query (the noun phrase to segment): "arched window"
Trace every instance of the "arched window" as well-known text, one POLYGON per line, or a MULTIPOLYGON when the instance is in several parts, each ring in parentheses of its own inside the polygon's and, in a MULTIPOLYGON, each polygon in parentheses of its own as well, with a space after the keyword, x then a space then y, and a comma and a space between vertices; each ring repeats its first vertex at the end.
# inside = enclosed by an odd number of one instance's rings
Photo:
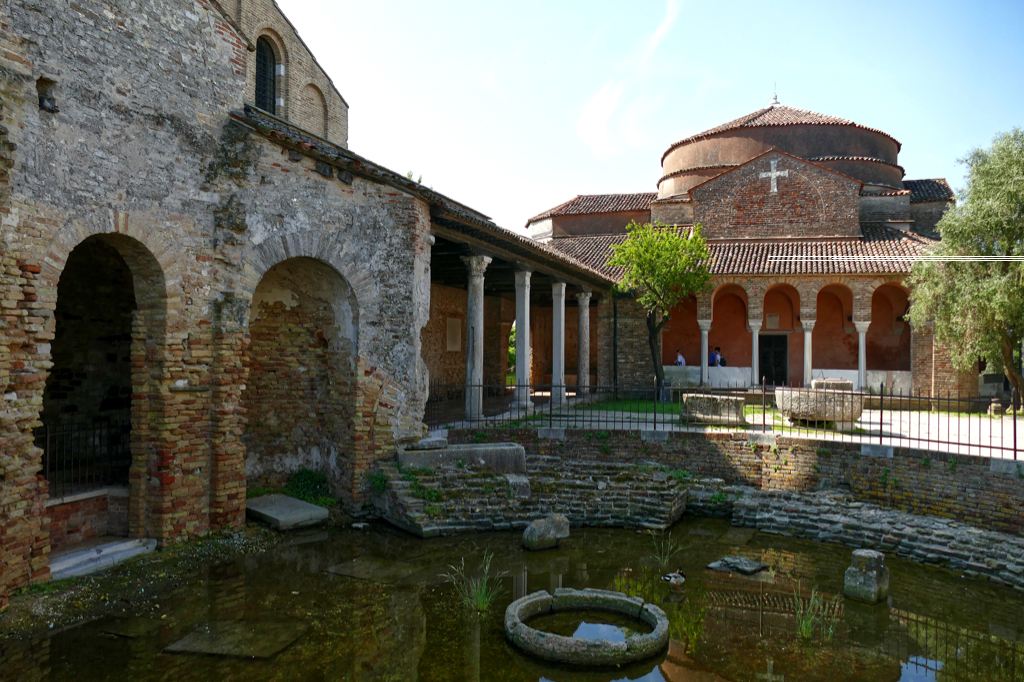
POLYGON ((271 113, 276 113, 276 70, 277 60, 272 44, 265 38, 259 38, 257 42, 256 57, 256 80, 255 103, 257 107, 271 113))

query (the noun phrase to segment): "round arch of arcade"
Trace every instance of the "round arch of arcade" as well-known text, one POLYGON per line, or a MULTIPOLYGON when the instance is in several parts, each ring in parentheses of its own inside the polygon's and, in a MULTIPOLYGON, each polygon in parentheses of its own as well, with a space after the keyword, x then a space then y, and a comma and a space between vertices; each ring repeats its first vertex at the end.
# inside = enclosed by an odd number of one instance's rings
POLYGON ((692 332, 675 331, 664 347, 665 357, 675 357, 677 344, 686 343, 683 355, 689 365, 706 354, 709 366, 722 359, 729 369, 702 369, 704 383, 727 385, 743 382, 755 385, 762 380, 771 385, 809 385, 810 379, 819 376, 841 376, 866 387, 881 383, 889 387, 910 387, 910 330, 905 318, 909 306, 907 289, 898 275, 873 278, 836 276, 812 278, 780 277, 776 278, 716 277, 713 288, 696 298, 697 319, 692 332))
MULTIPOLYGON (((184 321, 177 313, 181 308, 181 273, 176 259, 160 257, 172 251, 157 224, 114 211, 107 220, 67 222, 53 237, 40 266, 38 294, 48 320, 45 327, 54 337, 49 349, 52 366, 43 390, 40 429, 36 432, 42 472, 48 483, 51 500, 86 495, 97 489, 107 489, 107 534, 165 539, 172 533, 162 500, 166 492, 159 475, 172 448, 163 411, 181 359, 172 352, 188 339, 184 321)), ((51 532, 51 548, 57 548, 68 539, 56 527, 51 532)))
POLYGON ((360 474, 366 463, 365 449, 372 444, 379 445, 386 429, 373 432, 379 397, 366 391, 364 352, 360 341, 380 316, 379 294, 369 273, 329 234, 309 234, 274 237, 250 249, 240 288, 249 305, 245 321, 246 344, 244 389, 239 396, 240 405, 249 418, 242 426, 246 485, 280 487, 295 470, 307 469, 326 473, 333 494, 354 503, 359 498, 360 474))

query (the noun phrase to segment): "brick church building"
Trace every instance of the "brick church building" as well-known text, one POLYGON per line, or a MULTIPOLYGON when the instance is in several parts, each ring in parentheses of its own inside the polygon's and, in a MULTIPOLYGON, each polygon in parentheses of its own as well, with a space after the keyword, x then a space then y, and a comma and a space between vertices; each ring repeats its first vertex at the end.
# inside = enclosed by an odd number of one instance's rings
MULTIPOLYGON (((781 105, 775 98, 768 107, 672 144, 664 154, 657 193, 578 196, 529 220, 531 236, 614 278, 621 273, 606 265, 613 245, 623 242, 627 223, 656 221, 681 228, 701 223, 712 257, 712 290, 673 309, 661 340, 664 365, 674 365, 678 350, 688 366, 668 368, 666 376, 676 385, 748 386, 761 384, 802 386, 821 375, 847 377, 858 387, 920 393, 952 390, 977 391, 976 375, 951 371, 946 353, 933 345, 927 329, 912 329, 906 319, 909 292, 904 282, 916 257, 937 238, 933 228, 955 197, 943 179, 906 180, 898 159, 901 144, 889 134, 847 120, 781 105), (727 366, 708 366, 709 349, 719 348, 727 366)), ((647 384, 652 378, 643 312, 629 299, 604 299, 597 308, 597 384, 647 384)))

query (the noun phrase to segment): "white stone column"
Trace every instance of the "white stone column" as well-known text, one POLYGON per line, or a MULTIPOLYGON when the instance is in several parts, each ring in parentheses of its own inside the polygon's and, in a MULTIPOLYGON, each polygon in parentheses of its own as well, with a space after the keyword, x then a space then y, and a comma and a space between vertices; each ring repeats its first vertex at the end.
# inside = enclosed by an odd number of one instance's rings
POLYGON ((520 410, 530 409, 532 405, 530 398, 530 300, 531 279, 532 271, 517 271, 515 275, 516 297, 516 384, 513 401, 513 408, 520 410))
POLYGON ((810 387, 813 378, 812 359, 812 334, 815 320, 804 320, 802 323, 804 334, 804 362, 803 383, 805 387, 810 387))
POLYGON ((577 397, 582 397, 589 394, 590 348, 590 304, 592 292, 586 290, 576 294, 578 304, 577 355, 577 397))
POLYGON ((751 386, 759 386, 761 382, 761 378, 759 374, 759 332, 762 325, 762 319, 748 320, 748 324, 752 334, 751 374, 751 386))
POLYGON ((709 333, 712 322, 711 320, 698 320, 698 324, 701 334, 700 386, 710 386, 709 347, 709 333))
POLYGON ((866 374, 867 370, 866 355, 866 334, 871 322, 853 322, 858 334, 859 349, 858 347, 858 379, 860 385, 857 390, 866 390, 866 374))
POLYGON ((553 313, 552 326, 552 353, 551 400, 553 407, 565 403, 565 302, 566 282, 552 282, 552 309, 553 313))
POLYGON ((465 419, 479 419, 484 415, 482 406, 484 315, 484 272, 492 259, 486 256, 463 256, 462 259, 466 266, 469 275, 468 280, 466 334, 465 355, 466 363, 465 419))

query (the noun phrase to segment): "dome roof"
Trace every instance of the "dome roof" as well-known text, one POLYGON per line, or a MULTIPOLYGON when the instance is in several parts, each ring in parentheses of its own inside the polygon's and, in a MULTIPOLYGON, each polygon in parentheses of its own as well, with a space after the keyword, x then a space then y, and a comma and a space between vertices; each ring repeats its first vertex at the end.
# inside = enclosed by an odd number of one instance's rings
POLYGON ((700 133, 683 139, 671 145, 662 157, 663 176, 659 182, 659 197, 664 198, 687 192, 689 188, 721 173, 773 148, 815 162, 842 173, 852 176, 868 184, 900 188, 904 170, 898 165, 899 141, 882 131, 855 123, 847 119, 782 105, 774 98, 769 106, 700 133))

